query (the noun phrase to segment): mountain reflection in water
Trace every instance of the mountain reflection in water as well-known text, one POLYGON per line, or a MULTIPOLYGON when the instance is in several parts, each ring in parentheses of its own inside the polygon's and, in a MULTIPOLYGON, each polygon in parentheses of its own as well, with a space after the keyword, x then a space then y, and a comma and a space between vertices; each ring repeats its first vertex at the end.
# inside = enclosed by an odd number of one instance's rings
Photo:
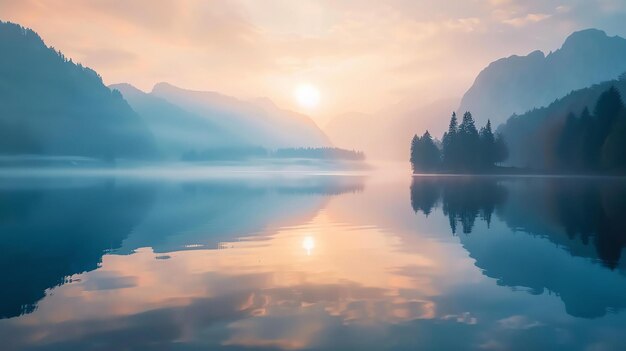
POLYGON ((468 177, 378 177, 319 175, 267 176, 223 179, 143 179, 123 177, 0 181, 0 272, 4 278, 0 294, 0 337, 6 350, 92 350, 307 349, 358 350, 561 349, 625 349, 626 265, 623 257, 626 182, 617 179, 468 177))

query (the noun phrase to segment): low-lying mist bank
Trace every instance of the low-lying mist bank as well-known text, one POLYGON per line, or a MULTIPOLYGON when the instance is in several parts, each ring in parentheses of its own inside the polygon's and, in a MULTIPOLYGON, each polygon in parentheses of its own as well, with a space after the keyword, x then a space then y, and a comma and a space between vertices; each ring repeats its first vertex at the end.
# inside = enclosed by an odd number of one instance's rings
POLYGON ((344 174, 348 172, 365 172, 374 168, 370 164, 360 161, 303 159, 293 158, 267 159, 254 159, 242 161, 207 161, 185 162, 159 162, 124 160, 119 160, 115 162, 106 162, 101 160, 82 157, 51 157, 29 156, 20 157, 14 156, 9 157, 3 156, 0 160, 0 177, 40 177, 74 175, 85 176, 125 175, 143 177, 217 177, 258 177, 264 174, 344 174))

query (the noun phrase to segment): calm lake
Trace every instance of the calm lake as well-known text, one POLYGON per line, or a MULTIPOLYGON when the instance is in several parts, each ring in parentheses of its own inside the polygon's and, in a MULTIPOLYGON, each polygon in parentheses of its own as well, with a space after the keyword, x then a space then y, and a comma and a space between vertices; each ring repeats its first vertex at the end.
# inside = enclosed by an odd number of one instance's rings
POLYGON ((626 181, 615 178, 390 176, 359 174, 262 173, 245 172, 207 177, 176 177, 106 176, 0 177, 0 350, 22 350, 557 350, 626 350, 626 181))

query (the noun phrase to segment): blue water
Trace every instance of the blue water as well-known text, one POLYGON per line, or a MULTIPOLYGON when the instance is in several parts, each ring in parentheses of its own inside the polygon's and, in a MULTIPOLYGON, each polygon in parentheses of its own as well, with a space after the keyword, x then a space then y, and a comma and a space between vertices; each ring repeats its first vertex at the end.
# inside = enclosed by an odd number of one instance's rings
POLYGON ((540 350, 626 350, 626 223, 626 181, 610 178, 510 177, 419 177, 358 174, 250 173, 207 176, 88 176, 0 177, 0 350, 540 350))

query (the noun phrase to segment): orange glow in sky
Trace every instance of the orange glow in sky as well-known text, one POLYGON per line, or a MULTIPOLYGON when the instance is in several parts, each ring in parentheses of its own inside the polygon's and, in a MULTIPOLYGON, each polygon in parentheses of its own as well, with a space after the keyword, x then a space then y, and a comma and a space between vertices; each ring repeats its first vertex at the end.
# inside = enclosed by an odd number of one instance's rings
POLYGON ((459 97, 465 92, 481 69, 494 60, 514 54, 524 55, 536 49, 548 51, 558 48, 565 37, 575 30, 597 26, 611 35, 626 36, 626 29, 620 21, 626 9, 626 2, 619 0, 566 1, 562 0, 477 0, 470 1, 398 0, 285 1, 227 0, 218 2, 199 0, 165 0, 156 2, 147 0, 70 0, 64 1, 42 0, 0 1, 1 19, 15 22, 36 30, 49 45, 61 50, 69 57, 99 71, 106 84, 128 82, 148 92, 155 83, 165 81, 188 89, 216 91, 242 98, 269 97, 280 106, 308 114, 319 121, 325 121, 336 115, 353 111, 371 113, 402 101, 421 106, 440 98, 459 97), (303 82, 315 81, 315 87, 324 100, 318 106, 311 92, 294 100, 294 88, 303 82))

